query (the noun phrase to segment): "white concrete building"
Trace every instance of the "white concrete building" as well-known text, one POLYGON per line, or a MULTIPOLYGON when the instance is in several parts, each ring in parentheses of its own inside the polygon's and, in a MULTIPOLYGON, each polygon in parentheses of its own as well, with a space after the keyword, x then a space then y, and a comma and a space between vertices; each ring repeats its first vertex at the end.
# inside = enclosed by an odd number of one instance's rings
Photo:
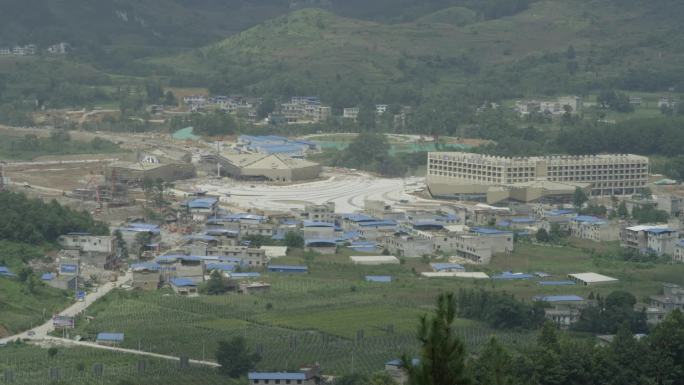
MULTIPOLYGON (((505 190, 506 186, 513 187, 537 181, 545 181, 566 184, 578 183, 591 186, 591 195, 598 196, 621 195, 630 195, 641 192, 648 182, 649 168, 649 159, 643 156, 624 154, 607 155, 520 157, 503 157, 461 152, 430 152, 428 156, 427 181, 430 190, 435 196, 435 190, 439 190, 436 195, 460 195, 472 196, 492 194, 490 188, 499 188, 505 190)), ((548 188, 557 189, 554 185, 548 188)))
POLYGON ((638 226, 633 226, 623 229, 620 235, 620 246, 626 248, 642 252, 653 252, 659 255, 673 255, 675 250, 675 245, 679 238, 679 234, 677 230, 670 228, 666 225, 640 225, 638 226))

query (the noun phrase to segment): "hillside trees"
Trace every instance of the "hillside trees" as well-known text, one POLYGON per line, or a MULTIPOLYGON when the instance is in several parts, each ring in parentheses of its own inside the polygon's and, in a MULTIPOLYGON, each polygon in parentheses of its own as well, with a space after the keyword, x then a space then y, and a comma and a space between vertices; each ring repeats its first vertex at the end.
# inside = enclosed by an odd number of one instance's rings
POLYGON ((453 323, 456 317, 456 303, 453 293, 445 293, 439 295, 437 299, 437 307, 432 315, 423 315, 420 319, 417 337, 421 345, 419 362, 415 362, 404 354, 403 365, 408 374, 410 385, 464 385, 470 383, 465 366, 466 353, 464 344, 454 332, 453 323))
POLYGON ((215 355, 216 361, 221 365, 218 372, 231 378, 238 378, 247 374, 248 371, 253 369, 257 363, 261 360, 259 354, 250 352, 246 344, 246 340, 240 336, 236 336, 227 341, 219 341, 215 355))
POLYGON ((0 211, 3 217, 0 223, 0 239, 37 245, 47 242, 54 242, 61 235, 71 232, 87 232, 98 235, 109 234, 109 229, 105 224, 94 220, 90 214, 84 211, 78 211, 62 206, 55 200, 45 204, 42 200, 28 198, 24 195, 10 192, 0 192, 0 211))

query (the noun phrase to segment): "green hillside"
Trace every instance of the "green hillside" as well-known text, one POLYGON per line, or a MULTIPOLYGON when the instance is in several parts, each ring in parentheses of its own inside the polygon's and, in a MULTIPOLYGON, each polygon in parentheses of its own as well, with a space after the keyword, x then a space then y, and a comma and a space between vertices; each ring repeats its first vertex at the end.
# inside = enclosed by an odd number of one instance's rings
POLYGON ((442 10, 409 23, 387 24, 341 17, 319 9, 305 9, 268 21, 213 45, 171 58, 157 59, 150 62, 172 67, 176 78, 204 76, 203 80, 217 92, 251 91, 258 93, 295 94, 318 94, 337 107, 365 99, 393 102, 429 95, 437 91, 463 90, 474 99, 497 99, 537 94, 580 93, 604 87, 645 90, 661 90, 683 83, 684 74, 677 68, 684 52, 684 46, 679 39, 673 39, 682 28, 680 15, 684 14, 684 3, 667 0, 654 1, 647 4, 630 1, 566 0, 547 0, 533 3, 530 8, 513 16, 492 20, 480 18, 471 23, 458 22, 464 10, 442 10))

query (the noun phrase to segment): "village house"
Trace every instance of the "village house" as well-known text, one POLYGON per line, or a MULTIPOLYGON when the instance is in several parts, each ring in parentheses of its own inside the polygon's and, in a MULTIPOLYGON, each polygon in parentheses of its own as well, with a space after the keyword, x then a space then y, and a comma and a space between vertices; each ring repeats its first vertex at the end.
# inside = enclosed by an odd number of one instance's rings
POLYGON ((620 245, 621 247, 645 253, 652 252, 658 255, 674 255, 675 245, 679 238, 679 234, 677 230, 670 228, 666 225, 639 225, 624 228, 620 234, 620 245))
POLYGON ((308 220, 320 222, 327 222, 334 223, 336 217, 335 210, 335 206, 334 202, 327 202, 324 204, 319 205, 313 204, 309 204, 305 205, 304 210, 299 212, 299 218, 302 220, 308 220))
POLYGON ((184 277, 178 277, 176 278, 171 278, 169 283, 174 292, 179 295, 188 296, 193 296, 198 295, 198 285, 193 279, 184 277))
POLYGON ((249 268, 260 268, 264 266, 268 263, 269 259, 266 254, 266 250, 259 248, 254 248, 247 246, 229 246, 224 245, 207 249, 207 256, 216 256, 219 260, 228 258, 239 259, 244 267, 249 268))
POLYGON ((607 242, 619 240, 620 229, 619 224, 608 220, 591 216, 580 215, 570 219, 568 227, 571 236, 580 239, 585 239, 597 242, 607 242))
POLYGON ((579 320, 580 316, 580 309, 585 305, 584 298, 574 295, 548 295, 535 297, 535 301, 541 301, 549 304, 550 307, 545 308, 545 318, 551 321, 560 328, 566 329, 579 320))
POLYGON ((323 382, 320 371, 320 367, 317 365, 312 365, 314 366, 300 368, 300 370, 295 372, 250 372, 247 377, 250 384, 257 385, 321 385, 323 382))
POLYGON ((663 295, 650 296, 650 306, 662 312, 662 316, 657 320, 660 321, 668 314, 675 310, 684 311, 684 288, 678 285, 669 283, 665 283, 663 286, 663 295))
POLYGON ((72 255, 81 259, 83 263, 94 266, 101 269, 113 269, 117 266, 119 262, 116 255, 116 238, 113 236, 96 236, 86 233, 69 233, 59 237, 58 242, 64 251, 72 255))

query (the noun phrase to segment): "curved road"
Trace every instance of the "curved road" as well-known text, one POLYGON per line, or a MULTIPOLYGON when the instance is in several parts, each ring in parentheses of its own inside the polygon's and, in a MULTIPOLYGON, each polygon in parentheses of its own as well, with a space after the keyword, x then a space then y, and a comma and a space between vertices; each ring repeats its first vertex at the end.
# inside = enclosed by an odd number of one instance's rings
MULTIPOLYGON (((120 276, 116 282, 109 282, 99 287, 97 292, 88 293, 84 301, 76 302, 57 315, 73 317, 83 312, 98 299, 102 297, 118 286, 130 280, 132 275, 129 272, 124 275, 120 276)), ((0 343, 4 343, 18 339, 33 340, 42 340, 46 338, 48 334, 55 330, 51 319, 41 325, 20 333, 0 339, 0 343)))
POLYGON ((430 202, 409 194, 410 190, 422 186, 425 178, 390 179, 386 178, 378 178, 359 173, 357 174, 336 174, 324 180, 288 185, 271 185, 259 183, 254 183, 215 181, 196 186, 210 193, 226 197, 222 201, 236 204, 241 207, 265 209, 288 210, 295 208, 302 208, 306 203, 321 204, 328 202, 335 202, 336 213, 350 213, 363 208, 365 199, 376 200, 383 200, 390 204, 397 204, 403 201, 407 203, 425 203, 430 202))
MULTIPOLYGON (((0 339, 0 344, 7 343, 19 339, 31 342, 46 342, 50 344, 54 344, 66 346, 78 346, 104 350, 108 350, 123 353, 147 356, 157 358, 169 360, 179 361, 179 357, 160 354, 156 353, 124 348, 100 345, 96 343, 82 341, 78 341, 50 336, 49 333, 55 330, 51 319, 41 325, 20 333, 0 339)), ((86 295, 85 301, 74 303, 66 309, 59 313, 59 315, 73 317, 83 312, 98 299, 104 296, 117 287, 125 283, 131 279, 131 273, 127 272, 126 274, 119 277, 116 282, 109 282, 99 287, 97 292, 92 292, 86 295)), ((215 362, 190 359, 188 363, 193 364, 214 367, 221 366, 215 362)))

